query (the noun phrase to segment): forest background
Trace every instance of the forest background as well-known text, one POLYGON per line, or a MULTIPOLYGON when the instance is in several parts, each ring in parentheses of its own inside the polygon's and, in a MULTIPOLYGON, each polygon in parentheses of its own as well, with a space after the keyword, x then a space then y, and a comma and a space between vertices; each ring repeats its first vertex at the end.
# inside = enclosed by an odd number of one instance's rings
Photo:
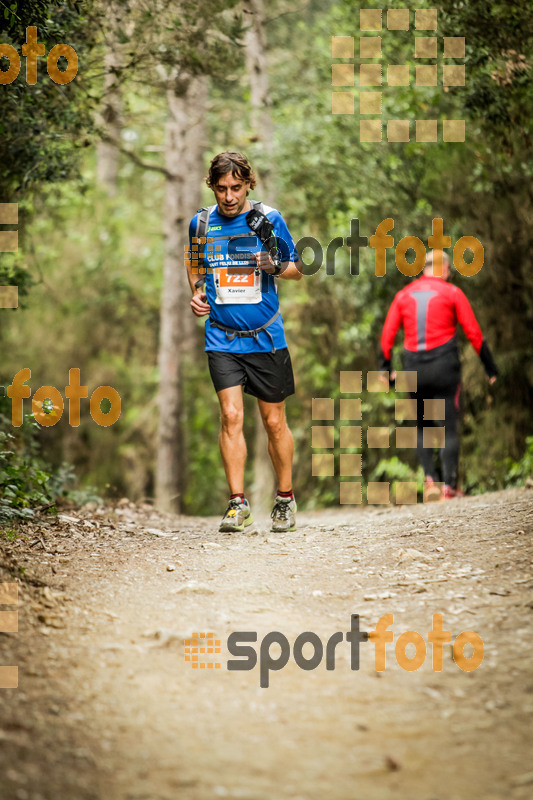
MULTIPOLYGON (((359 3, 345 0, 221 0, 145 0, 62 2, 4 0, 0 5, 0 41, 21 51, 28 26, 35 25, 47 52, 58 42, 72 45, 80 58, 76 80, 61 87, 48 77, 45 58, 38 58, 37 84, 26 84, 24 57, 18 79, 0 87, 0 202, 19 204, 19 251, 0 255, 0 285, 19 286, 19 308, 0 310, 0 385, 8 386, 19 369, 31 368, 30 389, 52 384, 64 395, 70 368, 79 368, 90 393, 104 383, 121 394, 122 414, 114 425, 102 428, 91 419, 85 399, 79 428, 69 426, 68 405, 55 426, 38 427, 25 400, 25 423, 19 430, 11 425, 11 401, 0 395, 0 516, 6 520, 65 497, 77 502, 106 497, 155 500, 160 507, 195 514, 218 514, 225 506, 226 486, 218 449, 218 405, 203 352, 203 323, 191 315, 183 256, 190 216, 213 198, 203 181, 211 158, 222 150, 241 150, 249 157, 261 180, 254 196, 280 208, 295 240, 314 236, 324 248, 336 237, 349 237, 351 219, 359 219, 361 235, 371 237, 381 219, 394 218, 394 244, 407 234, 427 242, 433 218, 441 217, 453 244, 465 234, 482 241, 486 263, 475 277, 452 276, 471 302, 501 371, 497 383, 489 388, 477 356, 462 337, 463 387, 462 485, 475 493, 523 482, 533 470, 531 411, 533 404, 533 270, 532 119, 533 6, 527 2, 446 1, 438 6, 438 36, 465 36, 467 57, 449 62, 466 65, 465 87, 449 87, 437 86, 382 87, 384 138, 379 144, 359 141, 359 3), (332 36, 354 36, 355 88, 336 89, 355 95, 355 114, 332 114, 332 36), (446 118, 467 120, 465 142, 443 142, 441 121, 446 118), (386 142, 388 119, 411 119, 411 142, 386 142), (438 142, 414 142, 414 120, 438 119, 438 142)), ((339 503, 338 447, 334 450, 337 477, 311 476, 311 398, 340 398, 339 371, 378 369, 380 330, 393 295, 409 280, 397 270, 390 250, 386 277, 376 278, 371 248, 361 250, 359 275, 350 274, 350 252, 345 243, 336 253, 334 274, 326 274, 326 264, 297 284, 280 282, 281 307, 297 380, 296 394, 286 405, 296 444, 294 487, 300 507, 315 508, 339 503)), ((414 29, 415 9, 436 7, 430 3, 390 2, 383 10, 383 30, 363 33, 382 36, 382 58, 364 62, 398 64, 435 63, 414 58, 414 38, 436 33, 414 29), (386 10, 410 8, 410 30, 387 31, 386 10)), ((253 400, 246 398, 245 433, 250 446, 246 482, 257 502, 269 500, 273 480, 253 400)), ((365 480, 422 480, 414 451, 395 449, 393 435, 389 450, 362 448, 365 480)), ((394 391, 361 394, 364 425, 394 427, 394 391)), ((395 363, 400 368, 401 340, 398 336, 395 363)))

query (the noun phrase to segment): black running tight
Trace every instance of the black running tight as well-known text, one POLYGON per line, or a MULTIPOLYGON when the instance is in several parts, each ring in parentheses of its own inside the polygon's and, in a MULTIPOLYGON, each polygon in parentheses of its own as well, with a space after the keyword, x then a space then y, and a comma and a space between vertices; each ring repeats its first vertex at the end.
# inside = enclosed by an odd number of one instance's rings
POLYGON ((419 361, 413 353, 404 360, 404 369, 417 371, 417 392, 409 395, 417 401, 417 455, 425 474, 435 480, 443 480, 449 487, 457 488, 459 451, 458 425, 459 421, 459 402, 461 385, 460 366, 457 354, 452 352, 429 361, 419 361), (444 426, 444 447, 440 449, 441 476, 440 477, 434 463, 434 447, 424 447, 424 438, 423 429, 433 426, 444 426), (444 400, 444 419, 436 420, 424 419, 425 400, 439 400, 444 400))

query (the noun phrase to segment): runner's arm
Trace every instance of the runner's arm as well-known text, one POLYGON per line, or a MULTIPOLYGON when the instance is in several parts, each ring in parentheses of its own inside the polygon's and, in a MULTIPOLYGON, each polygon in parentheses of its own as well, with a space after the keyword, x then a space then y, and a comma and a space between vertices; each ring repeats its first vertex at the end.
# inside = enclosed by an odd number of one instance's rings
POLYGON ((384 325, 381 338, 381 356, 379 369, 382 370, 390 371, 391 367, 391 356, 395 338, 401 323, 401 314, 400 303, 397 294, 388 311, 384 325))
POLYGON ((299 260, 295 262, 291 261, 281 262, 281 271, 277 277, 280 279, 290 280, 294 280, 299 281, 303 276, 303 263, 299 260))
POLYGON ((274 233, 276 237, 279 257, 281 261, 281 271, 275 276, 279 279, 299 281, 303 276, 303 272, 304 266, 300 260, 299 255, 285 221, 279 212, 274 212, 274 233))
POLYGON ((210 314, 211 308, 207 302, 207 296, 204 290, 204 284, 196 288, 195 284, 201 277, 197 267, 194 273, 189 260, 187 267, 188 278, 192 293, 192 298, 190 303, 191 309, 197 317, 201 317, 210 314))
MULTIPOLYGON (((303 263, 299 260, 297 261, 285 261, 281 262, 281 271, 274 277, 287 280, 300 280, 303 276, 303 263)), ((259 268, 270 274, 274 274, 274 265, 269 255, 266 251, 262 250, 255 254, 256 262, 259 268)))
MULTIPOLYGON (((202 278, 205 278, 203 271, 198 265, 198 259, 192 260, 192 249, 193 221, 191 221, 189 232, 189 258, 185 259, 188 280, 192 293, 192 299, 190 303, 192 311, 198 318, 209 314, 211 309, 206 301, 207 297, 204 288, 204 282, 199 286, 194 285, 202 278)), ((197 230, 194 225, 194 232, 197 230)))
POLYGON ((498 374, 498 370, 489 347, 484 337, 468 300, 462 291, 456 287, 456 294, 455 307, 457 319, 482 362, 488 377, 493 382, 498 374))

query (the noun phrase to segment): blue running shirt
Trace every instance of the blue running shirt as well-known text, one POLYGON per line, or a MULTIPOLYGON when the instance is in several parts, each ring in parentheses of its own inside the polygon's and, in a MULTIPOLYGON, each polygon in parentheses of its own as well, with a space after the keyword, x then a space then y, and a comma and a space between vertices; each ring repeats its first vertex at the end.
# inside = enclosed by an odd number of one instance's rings
MULTIPOLYGON (((214 321, 236 330, 252 330, 260 327, 273 317, 279 308, 277 288, 274 276, 263 271, 259 274, 254 274, 255 263, 248 254, 259 252, 263 246, 246 222, 247 211, 233 218, 221 215, 216 205, 210 216, 206 236, 215 240, 204 245, 204 255, 210 269, 207 273, 204 287, 211 310, 210 316, 214 321), (230 241, 228 237, 246 234, 230 241), (240 274, 234 267, 242 268, 240 274), (232 256, 228 256, 228 245, 232 256), (237 257, 242 251, 242 258, 237 257)), ((230 340, 225 331, 212 327, 208 317, 205 327, 205 350, 238 353, 272 352, 272 341, 265 331, 259 332, 257 341, 254 337, 235 338, 230 340)), ((273 224, 281 261, 297 261, 299 257, 286 224, 280 212, 264 204, 264 212, 273 224)), ((281 315, 268 327, 276 349, 287 348, 281 315)), ((191 220, 189 228, 189 245, 191 251, 196 233, 198 213, 191 220)))

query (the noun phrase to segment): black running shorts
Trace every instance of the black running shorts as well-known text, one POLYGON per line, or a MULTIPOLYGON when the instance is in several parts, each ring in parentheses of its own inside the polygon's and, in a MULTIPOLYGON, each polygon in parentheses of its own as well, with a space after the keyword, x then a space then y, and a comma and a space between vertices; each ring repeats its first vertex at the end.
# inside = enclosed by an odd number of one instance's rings
POLYGON ((242 385, 245 392, 266 402, 275 403, 281 402, 295 391, 293 371, 290 356, 288 349, 284 348, 275 352, 242 354, 214 351, 207 351, 210 373, 216 392, 230 387, 242 385))

